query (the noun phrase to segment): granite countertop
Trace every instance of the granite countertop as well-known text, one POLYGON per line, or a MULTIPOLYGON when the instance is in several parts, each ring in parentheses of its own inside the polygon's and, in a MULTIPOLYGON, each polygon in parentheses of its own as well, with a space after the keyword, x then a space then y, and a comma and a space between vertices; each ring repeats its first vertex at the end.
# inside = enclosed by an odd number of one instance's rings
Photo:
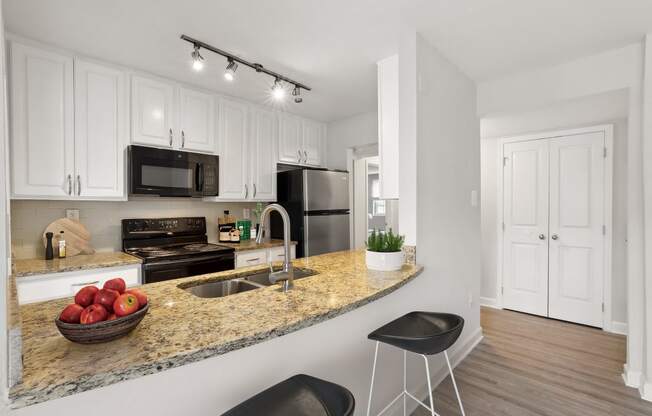
POLYGON ((20 309, 23 339, 23 380, 10 390, 11 407, 18 408, 158 372, 236 350, 316 324, 355 309, 393 292, 421 273, 422 266, 405 264, 399 272, 379 272, 366 270, 364 250, 334 253, 295 260, 293 265, 315 271, 316 275, 295 281, 295 287, 288 293, 280 292, 277 287, 267 287, 220 298, 207 299, 196 297, 180 288, 210 281, 224 280, 266 270, 267 266, 258 266, 144 285, 142 289, 149 295, 151 309, 139 326, 128 336, 108 343, 95 345, 80 345, 68 341, 60 335, 53 321, 70 299, 23 305, 20 309))
POLYGON ((16 259, 13 263, 13 275, 17 278, 34 275, 57 273, 74 271, 121 266, 133 264, 139 264, 143 261, 133 256, 122 252, 102 252, 89 255, 79 255, 60 259, 56 258, 52 260, 34 259, 16 259))
MULTIPOLYGON (((234 248, 236 252, 241 251, 255 250, 262 249, 266 249, 276 247, 281 247, 284 245, 284 241, 279 239, 270 239, 272 240, 264 241, 259 244, 254 240, 241 241, 240 243, 231 243, 219 242, 215 244, 217 244, 234 248)), ((298 243, 292 240, 291 245, 295 245, 298 243)))

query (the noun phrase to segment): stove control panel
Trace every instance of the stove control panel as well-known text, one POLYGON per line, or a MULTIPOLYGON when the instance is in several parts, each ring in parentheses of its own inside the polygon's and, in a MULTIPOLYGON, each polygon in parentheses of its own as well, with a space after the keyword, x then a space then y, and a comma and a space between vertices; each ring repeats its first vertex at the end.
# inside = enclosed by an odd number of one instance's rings
POLYGON ((122 231, 123 239, 128 238, 150 238, 159 237, 165 235, 169 236, 178 235, 202 235, 206 234, 206 221, 205 217, 185 217, 183 218, 164 218, 142 219, 126 219, 122 220, 122 231))

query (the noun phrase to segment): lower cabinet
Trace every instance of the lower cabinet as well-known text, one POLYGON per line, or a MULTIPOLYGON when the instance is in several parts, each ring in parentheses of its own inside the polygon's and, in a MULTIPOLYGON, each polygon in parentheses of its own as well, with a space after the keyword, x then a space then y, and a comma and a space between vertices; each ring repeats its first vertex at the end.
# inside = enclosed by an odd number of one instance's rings
POLYGON ((107 280, 120 277, 124 279, 128 287, 141 284, 141 265, 126 266, 69 272, 40 275, 27 276, 17 278, 17 288, 19 304, 23 304, 32 303, 54 299, 74 296, 79 289, 85 286, 94 285, 101 288, 107 280))
MULTIPOLYGON (((236 252, 236 268, 248 267, 253 266, 267 264, 271 262, 283 261, 285 256, 285 251, 284 247, 273 247, 275 248, 236 252)), ((290 248, 291 252, 291 259, 296 259, 296 245, 292 244, 290 248)))

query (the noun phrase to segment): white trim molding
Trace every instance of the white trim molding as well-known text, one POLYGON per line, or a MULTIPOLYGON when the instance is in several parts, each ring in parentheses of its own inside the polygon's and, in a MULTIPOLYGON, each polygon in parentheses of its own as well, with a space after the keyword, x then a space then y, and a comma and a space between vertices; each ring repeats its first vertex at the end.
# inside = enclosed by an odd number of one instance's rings
POLYGON ((616 334, 624 335, 626 336, 628 332, 628 325, 626 322, 612 321, 611 328, 610 332, 616 334))
POLYGON ((641 379, 641 386, 639 390, 641 398, 647 401, 652 402, 652 381, 643 381, 643 379, 641 379))
POLYGON ((623 373, 622 375, 625 385, 632 388, 640 388, 642 384, 641 382, 642 378, 642 374, 641 371, 635 371, 629 370, 628 366, 626 363, 623 367, 623 373))
POLYGON ((597 132, 604 132, 606 152, 605 162, 604 203, 604 223, 606 228, 604 243, 604 265, 603 300, 604 306, 602 330, 609 332, 614 332, 612 321, 612 256, 613 238, 612 234, 613 222, 613 136, 614 125, 609 124, 572 129, 551 131, 503 138, 499 139, 498 167, 497 205, 497 226, 498 230, 497 253, 497 295, 493 307, 500 308, 504 307, 502 294, 503 280, 503 241, 504 231, 502 227, 503 222, 504 188, 503 177, 504 173, 503 166, 504 146, 509 143, 548 139, 597 132))
POLYGON ((496 298, 482 297, 480 297, 480 305, 486 307, 488 307, 496 309, 503 309, 498 306, 496 298))

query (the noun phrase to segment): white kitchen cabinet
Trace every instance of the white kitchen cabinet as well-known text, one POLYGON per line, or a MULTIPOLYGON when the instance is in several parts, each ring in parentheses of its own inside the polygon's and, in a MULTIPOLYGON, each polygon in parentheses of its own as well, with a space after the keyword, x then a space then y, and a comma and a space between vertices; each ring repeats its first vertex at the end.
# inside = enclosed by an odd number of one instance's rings
POLYGON ((378 62, 378 107, 379 129, 379 167, 380 199, 399 199, 399 193, 399 76, 399 58, 397 54, 378 62))
POLYGON ((261 201, 276 201, 276 160, 278 136, 278 119, 276 114, 270 111, 256 108, 252 110, 251 134, 249 136, 250 169, 251 199, 261 201))
POLYGON ((301 119, 295 116, 287 114, 282 114, 280 118, 279 152, 279 162, 298 164, 302 163, 303 155, 301 151, 303 146, 303 135, 301 119))
MULTIPOLYGON (((273 247, 268 250, 268 261, 271 262, 284 261, 285 257, 285 249, 282 245, 281 247, 273 247)), ((290 255, 291 259, 296 259, 296 245, 291 243, 290 248, 290 255)))
POLYGON ((181 139, 180 148, 184 150, 204 152, 215 152, 215 142, 214 137, 215 120, 214 97, 210 94, 182 87, 179 90, 179 123, 181 139))
MULTIPOLYGON (((250 250, 236 252, 236 268, 246 267, 267 264, 273 262, 284 261, 285 254, 285 250, 283 246, 266 249, 250 250)), ((296 244, 291 244, 290 248, 291 260, 296 258, 296 244)))
POLYGON ((131 136, 132 143, 162 147, 172 147, 181 145, 180 137, 175 135, 177 120, 177 110, 175 104, 175 98, 176 86, 172 83, 160 80, 133 75, 131 82, 131 136))
POLYGON ((247 140, 248 128, 248 106, 238 101, 222 98, 219 103, 219 126, 218 143, 219 165, 219 199, 236 200, 248 199, 252 194, 249 183, 249 163, 247 140))
POLYGON ((74 152, 73 60, 74 58, 12 41, 10 48, 10 58, 11 146, 12 198, 48 197, 66 197, 73 194, 74 152))
POLYGON ((76 58, 75 63, 75 133, 74 137, 75 173, 73 195, 83 198, 123 198, 125 193, 124 153, 128 135, 127 76, 123 71, 76 58))
POLYGON ((93 285, 101 288, 106 281, 116 277, 120 277, 124 279, 128 287, 142 284, 140 275, 141 265, 134 265, 69 272, 20 277, 17 281, 17 285, 18 299, 20 304, 32 303, 54 299, 74 296, 78 290, 85 286, 93 285))
POLYGON ((282 114, 280 122, 278 161, 282 163, 315 166, 321 166, 323 163, 323 133, 325 128, 323 124, 288 114, 282 114))
POLYGON ((322 139, 323 127, 321 123, 313 122, 315 121, 303 120, 303 142, 304 164, 315 166, 322 166, 322 139))

